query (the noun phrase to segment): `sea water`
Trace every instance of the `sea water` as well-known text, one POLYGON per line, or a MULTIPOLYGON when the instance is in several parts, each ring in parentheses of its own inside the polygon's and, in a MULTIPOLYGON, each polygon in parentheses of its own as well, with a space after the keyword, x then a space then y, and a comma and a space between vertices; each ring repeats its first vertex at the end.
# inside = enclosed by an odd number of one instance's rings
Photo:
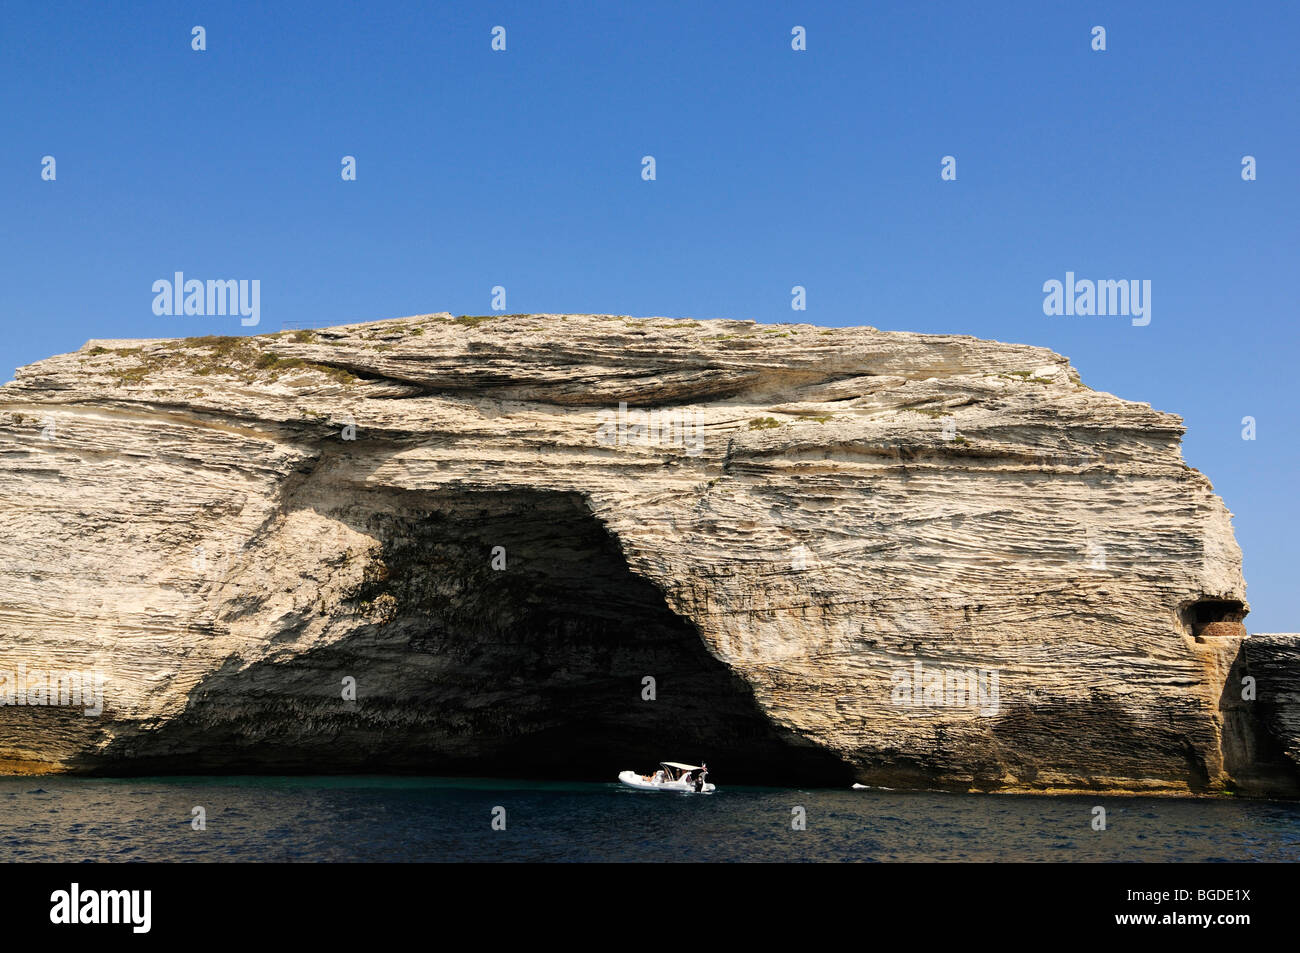
POLYGON ((777 861, 1300 861, 1300 803, 1225 799, 971 795, 860 790, 733 787, 714 777, 721 789, 712 795, 641 792, 613 784, 382 777, 185 777, 118 779, 0 777, 0 861, 646 861, 766 862, 777 861), (1105 830, 1097 830, 1098 806, 1105 808, 1105 830))

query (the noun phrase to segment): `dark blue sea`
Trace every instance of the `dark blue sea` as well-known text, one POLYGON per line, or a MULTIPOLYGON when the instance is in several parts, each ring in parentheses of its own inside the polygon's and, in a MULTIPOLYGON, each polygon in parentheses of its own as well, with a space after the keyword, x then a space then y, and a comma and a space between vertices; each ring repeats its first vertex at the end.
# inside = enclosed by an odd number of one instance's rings
POLYGON ((708 861, 816 861, 849 862, 924 861, 1179 861, 1294 861, 1300 859, 1300 803, 1213 799, 1018 796, 726 787, 711 795, 648 794, 609 784, 382 777, 247 777, 102 779, 0 778, 0 861, 19 861, 708 861), (1106 830, 1093 830, 1096 806, 1106 809, 1106 830), (207 830, 194 830, 194 807, 203 807, 207 830), (496 808, 504 808, 504 830, 492 829, 496 808), (801 807, 807 827, 793 829, 801 807))

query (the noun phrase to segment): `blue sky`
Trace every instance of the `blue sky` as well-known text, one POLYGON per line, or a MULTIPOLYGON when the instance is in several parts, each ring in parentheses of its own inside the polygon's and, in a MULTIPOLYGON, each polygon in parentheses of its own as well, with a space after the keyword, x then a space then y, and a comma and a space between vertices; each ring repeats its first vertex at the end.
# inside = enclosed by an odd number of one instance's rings
POLYGON ((98 338, 277 331, 284 322, 339 323, 435 311, 487 313, 491 286, 505 286, 508 310, 737 318, 959 333, 1045 346, 1070 356, 1088 385, 1185 416, 1187 461, 1207 474, 1234 514, 1253 610, 1252 632, 1300 628, 1296 484, 1300 455, 1294 395, 1300 207, 1296 162, 1300 152, 1300 14, 1293 3, 466 3, 320 4, 9 4, 0 33, 0 208, 9 227, 0 231, 0 380, 18 366, 98 338), (234 317, 155 317, 151 284, 179 269, 191 277, 260 279, 262 325, 244 330, 234 317), (1134 328, 1125 317, 1045 317, 1042 284, 1071 270, 1081 277, 1151 280, 1151 325, 1134 328), (957 157, 957 181, 940 181, 941 156, 957 157), (790 288, 807 287, 807 312, 791 312, 790 288), (357 157, 357 181, 340 180, 341 156, 357 157), (1241 156, 1256 156, 1258 181, 1241 180, 1241 156), (489 49, 493 25, 506 26, 506 52, 489 49), (807 28, 807 51, 790 50, 792 26, 807 28), (1107 51, 1090 49, 1092 26, 1107 28, 1107 51), (207 29, 207 51, 190 50, 194 24, 207 29), (640 158, 656 157, 657 181, 642 181, 640 158), (57 180, 41 180, 42 156, 56 157, 57 180), (1245 415, 1257 418, 1257 440, 1240 439, 1245 415))

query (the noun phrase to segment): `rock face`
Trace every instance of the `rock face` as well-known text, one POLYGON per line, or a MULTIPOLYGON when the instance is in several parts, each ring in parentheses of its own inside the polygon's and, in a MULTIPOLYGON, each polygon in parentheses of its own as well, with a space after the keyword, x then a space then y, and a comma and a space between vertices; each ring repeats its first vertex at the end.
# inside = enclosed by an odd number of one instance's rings
POLYGON ((444 314, 255 337, 96 342, 24 368, 0 392, 0 702, 0 771, 25 772, 412 771, 601 778, 667 758, 708 759, 716 780, 1013 790, 1298 793, 1300 653, 1296 636, 1245 637, 1245 589, 1229 515, 1205 478, 1180 459, 1181 419, 1083 386, 1064 358, 1043 349, 964 338, 846 329, 565 315, 459 317, 444 314), (101 714, 80 708, 56 678, 91 671, 104 678, 101 714))

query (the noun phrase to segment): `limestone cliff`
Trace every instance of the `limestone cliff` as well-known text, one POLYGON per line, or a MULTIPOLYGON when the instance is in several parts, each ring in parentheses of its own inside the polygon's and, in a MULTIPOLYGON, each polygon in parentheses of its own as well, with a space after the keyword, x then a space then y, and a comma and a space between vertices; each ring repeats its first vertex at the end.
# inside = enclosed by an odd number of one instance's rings
POLYGON ((257 337, 100 341, 23 368, 0 391, 0 672, 10 672, 0 705, 0 769, 12 771, 414 771, 613 778, 618 770, 670 758, 708 759, 717 779, 1000 790, 1297 793, 1296 637, 1245 638, 1245 590, 1229 515, 1206 479, 1180 459, 1181 419, 1086 387, 1061 355, 1030 346, 853 328, 567 315, 460 317, 443 314, 257 337), (32 689, 55 674, 94 671, 106 678, 99 716, 32 689))

